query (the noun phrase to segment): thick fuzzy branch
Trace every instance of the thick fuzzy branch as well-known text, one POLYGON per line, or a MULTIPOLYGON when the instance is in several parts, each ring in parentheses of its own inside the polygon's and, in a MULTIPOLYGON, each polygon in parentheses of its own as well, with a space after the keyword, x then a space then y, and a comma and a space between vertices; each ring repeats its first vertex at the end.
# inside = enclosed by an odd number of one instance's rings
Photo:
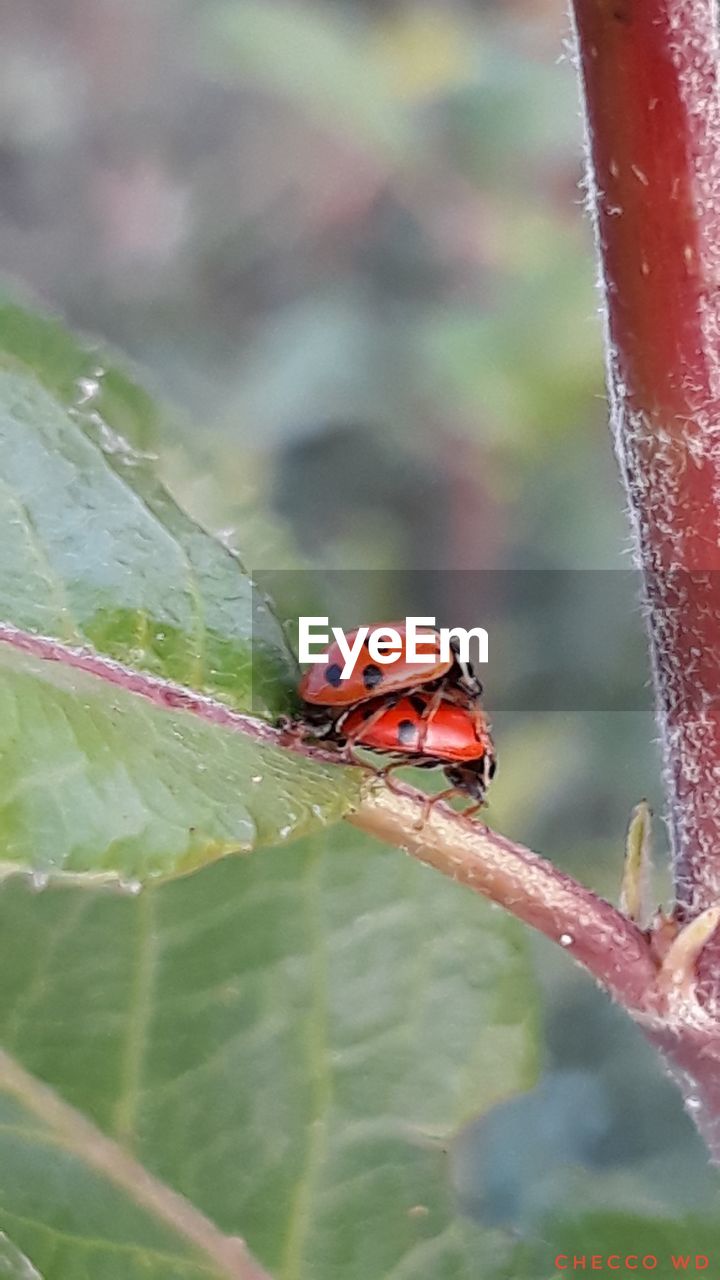
POLYGON ((720 109, 715 5, 709 0, 574 0, 587 119, 591 202, 596 221, 607 310, 610 395, 617 450, 627 487, 647 591, 657 693, 670 801, 679 917, 687 919, 720 898, 720 341, 720 109))
POLYGON ((657 964, 647 935, 618 910, 535 853, 475 821, 467 820, 444 805, 435 805, 427 815, 425 798, 410 788, 379 786, 370 787, 358 811, 349 818, 354 824, 496 902, 567 949, 628 1011, 652 1012, 657 1006, 657 964))
POLYGON ((720 948, 717 905, 720 900, 720 110, 717 15, 714 0, 574 0, 587 125, 590 200, 597 232, 606 305, 608 377, 617 452, 627 488, 647 595, 658 707, 664 750, 673 842, 679 933, 660 920, 654 940, 657 949, 667 926, 669 943, 658 974, 659 1015, 638 1019, 669 1062, 715 1161, 720 1163, 720 948))

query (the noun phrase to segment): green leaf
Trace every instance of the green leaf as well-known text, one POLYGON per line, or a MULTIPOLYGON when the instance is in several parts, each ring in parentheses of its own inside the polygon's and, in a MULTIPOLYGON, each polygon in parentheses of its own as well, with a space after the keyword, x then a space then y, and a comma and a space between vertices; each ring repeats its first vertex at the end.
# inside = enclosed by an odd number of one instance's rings
POLYGON ((80 343, 52 316, 34 313, 7 298, 0 297, 0 329, 3 364, 14 360, 33 372, 50 394, 89 424, 97 414, 103 422, 111 424, 137 451, 156 447, 165 415, 149 394, 120 367, 99 344, 88 341, 80 343))
POLYGON ((227 854, 275 843, 339 818, 350 801, 357 771, 322 765, 257 742, 237 729, 210 723, 189 712, 160 709, 151 702, 70 667, 31 657, 0 643, 0 825, 3 859, 12 866, 26 866, 41 875, 57 872, 115 872, 130 879, 186 871, 227 854))
POLYGON ((392 1277, 396 1280, 466 1280, 507 1257, 506 1241, 457 1218, 446 1157, 455 1132, 478 1111, 528 1082, 535 1065, 527 968, 514 924, 451 883, 351 832, 322 833, 357 797, 357 772, 278 749, 248 709, 270 716, 287 703, 296 672, 281 629, 234 556, 186 517, 157 482, 151 462, 117 434, 118 421, 136 445, 153 434, 153 406, 103 362, 91 365, 60 329, 7 307, 0 319, 0 514, 6 534, 0 553, 0 877, 0 1242, 0 1268, 46 1280, 177 1280, 245 1274, 232 1239, 240 1234, 281 1280, 392 1277), (131 895, 86 887, 104 872, 126 880, 131 895), (56 870, 80 874, 81 886, 59 879, 44 894, 33 893, 56 870), (253 858, 220 860, 224 854, 261 846, 253 858), (281 847, 288 838, 315 831, 314 840, 281 847), (174 874, 216 860, 194 878, 174 874))
POLYGON ((564 1213, 542 1225, 543 1239, 529 1242, 518 1250, 513 1266, 513 1280, 534 1280, 547 1276, 549 1280, 572 1271, 558 1270, 553 1263, 558 1254, 587 1256, 586 1271, 591 1271, 590 1260, 593 1255, 619 1255, 622 1264, 615 1270, 620 1274, 650 1274, 662 1280, 682 1273, 714 1275, 720 1253, 720 1230, 717 1223, 696 1215, 676 1217, 648 1216, 618 1212, 579 1212, 573 1216, 564 1213), (706 1255, 710 1260, 709 1271, 703 1266, 695 1273, 695 1255, 706 1255), (624 1266, 625 1255, 638 1255, 638 1265, 624 1266), (644 1258, 657 1258, 657 1265, 643 1268, 639 1262, 644 1258), (689 1266, 673 1265, 674 1258, 689 1258, 689 1266))
POLYGON ((138 440, 154 428, 152 402, 125 377, 82 349, 52 321, 33 318, 9 304, 0 310, 0 624, 0 861, 37 871, 107 872, 142 878, 187 870, 225 854, 281 841, 341 816, 357 795, 358 771, 314 763, 260 743, 240 722, 220 724, 196 697, 195 712, 178 706, 177 690, 161 692, 142 675, 188 687, 196 694, 268 718, 290 705, 297 667, 272 611, 234 555, 185 516, 157 480, 149 457, 137 454, 115 430, 118 421, 138 440), (124 665, 119 675, 104 661, 91 674, 72 664, 78 647, 124 665), (54 660, 24 651, 37 634, 59 643, 44 649, 54 660))
POLYGON ((0 1233, 0 1280, 42 1280, 41 1276, 28 1260, 14 1245, 4 1233, 0 1233))
POLYGON ((92 379, 98 395, 87 391, 87 356, 50 321, 35 320, 9 305, 0 310, 0 513, 4 534, 0 557, 0 616, 8 623, 74 644, 87 644, 120 661, 227 700, 231 706, 272 714, 286 705, 297 671, 280 626, 233 554, 189 520, 155 478, 149 457, 135 452, 118 432, 118 423, 136 439, 147 433, 151 414, 147 398, 93 356, 92 379))
MULTIPOLYGON (((455 1216, 446 1154, 454 1133, 479 1110, 531 1082, 535 1066, 533 991, 517 925, 473 895, 350 830, 314 841, 221 863, 196 876, 148 887, 136 899, 62 886, 34 895, 23 880, 7 880, 0 895, 0 1041, 25 1071, 123 1146, 152 1174, 183 1195, 227 1236, 241 1234, 271 1273, 283 1280, 475 1280, 508 1254, 504 1240, 455 1216)), ((39 1116, 33 1089, 13 1088, 0 1064, 0 1226, 47 1280, 130 1280, 218 1274, 180 1235, 72 1148, 76 1136, 39 1116)))

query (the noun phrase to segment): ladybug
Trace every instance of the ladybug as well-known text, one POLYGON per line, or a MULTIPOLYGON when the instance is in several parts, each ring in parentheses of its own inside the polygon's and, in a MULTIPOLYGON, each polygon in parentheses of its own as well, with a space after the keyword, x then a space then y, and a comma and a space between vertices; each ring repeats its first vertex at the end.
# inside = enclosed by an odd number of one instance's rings
MULTIPOLYGON (((449 658, 442 658, 440 652, 440 635, 436 628, 427 628, 427 640, 422 643, 422 649, 430 647, 431 633, 435 634, 434 652, 420 663, 409 663, 401 653, 389 663, 380 665, 373 660, 367 644, 371 634, 391 628, 397 631, 404 649, 407 627, 402 623, 383 623, 373 626, 357 657, 353 671, 347 679, 341 678, 345 659, 337 643, 330 647, 325 664, 315 664, 302 676, 298 688, 299 695, 309 707, 321 709, 308 717, 316 721, 322 717, 331 720, 351 706, 379 696, 421 688, 441 691, 449 697, 461 701, 480 699, 482 687, 470 664, 460 660, 451 638, 449 658)), ((346 636, 351 646, 359 629, 346 636)))
MULTIPOLYGON (((410 765, 429 768, 442 767, 451 787, 442 796, 458 791, 476 801, 476 808, 481 805, 496 769, 494 746, 486 719, 475 708, 444 698, 439 701, 430 693, 419 691, 404 696, 371 700, 354 707, 336 721, 332 734, 338 744, 349 749, 357 746, 396 757, 392 767, 410 765)), ((432 804, 441 797, 432 797, 432 804)))

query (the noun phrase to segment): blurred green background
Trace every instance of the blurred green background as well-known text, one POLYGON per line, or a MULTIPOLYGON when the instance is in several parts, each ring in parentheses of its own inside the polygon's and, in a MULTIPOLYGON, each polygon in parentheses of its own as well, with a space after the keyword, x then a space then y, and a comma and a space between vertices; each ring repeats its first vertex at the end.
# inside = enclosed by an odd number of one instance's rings
MULTIPOLYGON (((287 0, 27 0, 4 15, 0 70, 0 268, 11 283, 129 355, 169 407, 159 451, 163 474, 183 506, 238 547, 253 571, 362 570, 365 620, 405 611, 388 607, 386 571, 412 571, 419 588, 451 569, 629 569, 628 530, 607 427, 593 249, 580 185, 582 131, 563 0, 340 0, 316 4, 287 0)), ((638 1033, 559 952, 533 937, 544 998, 545 1073, 540 1089, 471 1132, 455 1163, 468 1210, 528 1232, 540 1211, 572 1194, 597 1207, 664 1213, 714 1205, 717 1185, 677 1095, 638 1033), (488 1150, 505 1179, 502 1195, 482 1164, 488 1150)), ((512 711, 494 715, 500 762, 489 818, 611 897, 616 894, 625 824, 632 807, 643 795, 662 813, 655 731, 648 711, 512 711)), ((597 616, 583 616, 584 654, 614 647, 599 605, 597 616)), ((550 620, 572 640, 573 616, 552 600, 550 620)), ((542 667, 542 655, 525 646, 521 659, 529 671, 542 667)), ((637 608, 624 623, 638 637, 643 624, 637 608)), ((618 679, 626 677, 620 642, 615 644, 618 679)))

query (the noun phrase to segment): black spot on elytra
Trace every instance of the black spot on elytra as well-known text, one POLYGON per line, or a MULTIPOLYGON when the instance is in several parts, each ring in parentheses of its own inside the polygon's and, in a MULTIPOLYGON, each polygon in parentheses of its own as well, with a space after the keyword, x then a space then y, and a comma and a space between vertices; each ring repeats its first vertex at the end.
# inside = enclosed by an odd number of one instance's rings
POLYGON ((362 672, 362 677, 363 683, 366 689, 371 690, 377 687, 382 682, 382 672, 379 667, 371 663, 365 666, 362 672))
POLYGON ((420 716, 424 716, 427 709, 427 704, 421 695, 414 694, 410 694, 409 699, 410 704, 415 712, 420 716))
POLYGON ((625 0, 625 3, 616 3, 612 9, 612 16, 615 21, 625 24, 630 24, 632 21, 631 7, 630 0, 625 0))
POLYGON ((398 742, 403 745, 411 745, 417 740, 418 732, 416 724, 410 720, 404 719, 398 723, 397 734, 398 742))
POLYGON ((333 688, 338 688, 341 682, 342 669, 336 662, 328 666, 325 671, 325 677, 327 681, 333 688))

